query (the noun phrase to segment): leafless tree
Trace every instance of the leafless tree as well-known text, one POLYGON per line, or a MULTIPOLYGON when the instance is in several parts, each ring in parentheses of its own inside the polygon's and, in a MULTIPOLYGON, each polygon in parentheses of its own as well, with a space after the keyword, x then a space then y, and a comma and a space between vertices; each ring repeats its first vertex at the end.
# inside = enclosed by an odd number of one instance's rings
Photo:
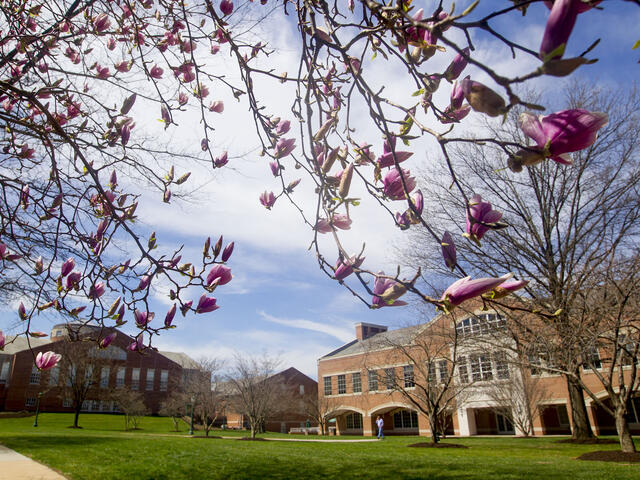
POLYGON ((173 423, 174 431, 179 431, 179 424, 180 420, 184 421, 184 417, 186 414, 186 404, 188 403, 187 396, 182 392, 174 391, 169 396, 165 402, 163 402, 159 411, 159 415, 171 417, 173 423))
POLYGON ((114 390, 111 396, 112 398, 117 404, 124 414, 125 424, 125 430, 135 430, 139 428, 140 421, 144 416, 149 414, 149 410, 144 401, 144 396, 139 392, 124 388, 114 390))
POLYGON ((420 412, 427 417, 430 425, 432 442, 436 444, 445 433, 449 421, 449 417, 457 404, 464 401, 473 382, 470 378, 466 361, 465 351, 461 348, 463 340, 455 326, 455 317, 440 316, 431 322, 404 329, 407 334, 400 336, 386 336, 382 341, 385 346, 392 347, 388 363, 406 363, 400 376, 395 369, 386 369, 383 380, 388 388, 401 393, 406 400, 420 412))
POLYGON ((536 376, 532 376, 529 371, 518 363, 510 364, 510 371, 508 378, 496 380, 485 387, 485 391, 495 404, 493 410, 505 417, 525 436, 534 435, 534 422, 541 414, 540 407, 547 398, 548 393, 541 383, 540 378, 536 376))
POLYGON ((75 341, 63 340, 55 344, 55 350, 62 355, 59 367, 60 396, 64 399, 70 399, 74 414, 73 428, 78 428, 78 420, 85 401, 91 396, 93 401, 101 396, 106 398, 107 390, 96 388, 100 381, 101 369, 110 366, 112 362, 106 350, 102 350, 97 347, 95 342, 79 340, 75 341))
POLYGON ((230 402, 234 409, 243 414, 249 422, 252 439, 258 432, 262 431, 267 418, 279 411, 282 407, 281 403, 286 387, 281 382, 269 381, 279 364, 279 360, 264 355, 260 357, 244 357, 238 354, 234 358, 230 373, 227 378, 232 390, 230 402))
POLYGON ((307 393, 303 396, 303 412, 318 423, 321 435, 326 435, 328 432, 328 421, 335 416, 335 411, 334 407, 329 400, 324 396, 319 396, 317 392, 313 392, 307 393))
MULTIPOLYGON (((458 149, 452 160, 460 174, 458 181, 466 192, 482 192, 484 200, 490 201, 494 208, 504 213, 503 219, 510 227, 490 232, 482 238, 482 247, 471 241, 457 240, 458 268, 467 275, 489 274, 496 277, 510 270, 518 278, 530 281, 526 294, 529 298, 528 308, 538 313, 539 320, 559 343, 557 349, 569 390, 574 438, 586 438, 592 436, 579 377, 586 327, 576 305, 582 292, 588 287, 592 275, 612 258, 618 258, 637 244, 640 228, 640 167, 639 163, 640 131, 639 126, 640 98, 636 89, 605 91, 583 83, 573 83, 565 91, 566 108, 581 108, 609 112, 609 122, 601 131, 593 146, 574 155, 574 165, 565 168, 546 162, 514 173, 505 168, 499 151, 489 144, 470 143, 458 149)), ((458 219, 464 217, 467 206, 457 193, 449 189, 450 182, 436 166, 425 174, 429 177, 427 197, 434 199, 430 226, 437 231, 462 232, 458 219)), ((440 273, 443 280, 450 273, 443 263, 439 249, 431 248, 417 229, 405 253, 407 264, 421 263, 428 271, 440 273)), ((527 144, 517 125, 515 110, 502 127, 486 125, 495 138, 527 144)))
POLYGON ((206 436, 208 436, 210 431, 213 427, 219 415, 224 411, 227 399, 226 395, 221 391, 222 371, 223 363, 221 360, 213 358, 203 358, 198 361, 198 369, 191 373, 184 383, 183 389, 185 396, 194 402, 194 414, 203 427, 206 436))

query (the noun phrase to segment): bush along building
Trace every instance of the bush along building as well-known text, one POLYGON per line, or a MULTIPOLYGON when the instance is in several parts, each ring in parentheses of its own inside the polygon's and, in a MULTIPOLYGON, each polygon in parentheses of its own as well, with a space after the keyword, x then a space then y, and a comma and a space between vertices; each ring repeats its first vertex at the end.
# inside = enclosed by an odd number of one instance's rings
POLYGON ((6 347, 0 353, 0 410, 10 411, 35 410, 38 402, 40 411, 51 412, 71 412, 75 410, 75 404, 79 402, 80 410, 86 412, 120 412, 119 393, 125 390, 139 392, 148 412, 154 414, 158 412, 161 405, 172 392, 180 388, 184 378, 197 372, 197 363, 182 352, 162 352, 150 349, 140 352, 127 349, 135 341, 129 336, 116 329, 102 329, 85 325, 60 324, 54 326, 48 339, 8 338, 6 347), (38 352, 55 351, 63 356, 57 366, 49 370, 39 371, 35 365, 34 360, 38 352), (107 348, 99 348, 95 338, 102 338, 114 332, 116 336, 107 348))
MULTIPOLYGON (((483 309, 477 304, 463 312, 458 308, 454 314, 440 314, 430 322, 389 331, 386 326, 364 323, 355 325, 355 339, 318 359, 319 404, 323 407, 328 426, 335 420, 336 434, 376 435, 376 417, 383 417, 385 434, 410 434, 440 437, 447 435, 528 435, 571 434, 571 409, 566 382, 554 365, 553 354, 540 348, 540 342, 531 335, 537 328, 528 328, 525 335, 506 313, 483 309)), ((632 390, 625 414, 631 433, 640 433, 640 394, 637 381, 631 380, 638 366, 637 343, 630 342, 626 336, 625 359, 607 349, 606 343, 585 344, 581 355, 580 378, 589 393, 585 398, 589 420, 596 435, 616 433, 614 418, 595 399, 610 407, 609 395, 600 378, 610 370, 613 381, 612 392, 620 392, 620 383, 629 385, 632 390)))

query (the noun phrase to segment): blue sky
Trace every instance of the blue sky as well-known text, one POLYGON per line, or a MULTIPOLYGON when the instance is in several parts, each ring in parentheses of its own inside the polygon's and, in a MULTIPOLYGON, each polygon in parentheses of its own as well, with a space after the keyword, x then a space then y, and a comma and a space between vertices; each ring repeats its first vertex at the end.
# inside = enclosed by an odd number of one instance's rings
MULTIPOLYGON (((291 205, 281 198, 272 211, 265 210, 258 202, 258 195, 265 190, 276 189, 277 183, 270 174, 266 159, 258 156, 258 141, 251 136, 254 129, 244 104, 225 97, 225 116, 217 126, 214 148, 231 152, 229 165, 212 179, 206 171, 183 164, 179 168, 195 170, 188 186, 196 190, 189 202, 174 201, 169 207, 158 203, 159 195, 148 196, 139 209, 142 230, 155 230, 160 244, 185 245, 185 256, 197 256, 207 235, 215 239, 222 233, 227 241, 235 241, 235 251, 229 262, 234 278, 232 282, 217 289, 215 295, 221 308, 210 314, 175 318, 177 328, 159 338, 155 343, 160 349, 186 352, 196 358, 202 356, 231 358, 235 352, 281 356, 283 369, 292 366, 315 378, 317 358, 354 338, 354 324, 358 322, 376 323, 395 328, 426 319, 410 307, 386 308, 371 311, 336 282, 327 277, 319 270, 313 252, 307 251, 313 232, 304 226, 291 205)), ((592 11, 581 15, 569 43, 567 56, 578 55, 598 36, 604 39, 589 56, 601 59, 597 65, 583 67, 580 74, 600 83, 627 83, 638 77, 640 52, 630 49, 639 36, 640 9, 628 2, 606 1, 606 11, 592 11)), ((390 271, 394 263, 392 245, 402 243, 402 235, 371 206, 364 205, 354 215, 353 229, 345 234, 345 241, 355 254, 365 240, 367 244, 365 268, 390 271)), ((541 5, 532 5, 526 18, 515 13, 495 24, 499 30, 537 50, 548 10, 541 5)), ((291 24, 274 18, 262 26, 279 50, 279 61, 295 70, 295 30, 291 24)), ((477 37, 478 57, 492 62, 500 73, 512 74, 534 66, 531 60, 515 61, 492 40, 477 37)), ((292 94, 284 85, 267 83, 258 86, 270 111, 287 119, 292 94)), ((370 67, 381 84, 396 85, 398 78, 380 62, 363 66, 365 75, 370 67)), ((164 140, 200 143, 198 133, 191 139, 187 131, 156 131, 164 140)), ((160 284, 154 306, 159 322, 168 307, 160 284)), ((416 154, 409 162, 417 164, 435 155, 419 155, 430 151, 430 145, 413 145, 416 154)), ((302 181, 298 198, 303 205, 310 205, 314 195, 302 181)), ((535 83, 553 97, 553 89, 561 79, 544 79, 535 83)), ((6 331, 15 321, 15 312, 5 312, 0 318, 0 328, 6 331)), ((55 319, 36 319, 35 328, 48 331, 55 319)), ((448 53, 434 60, 434 71, 451 60, 448 53)), ((429 11, 436 2, 413 2, 429 11)), ((409 93, 399 89, 393 93, 406 101, 409 93)), ((485 5, 493 7, 499 2, 481 2, 477 15, 485 5)), ((447 98, 450 90, 441 87, 440 97, 447 98)), ((378 140, 373 152, 380 153, 382 141, 378 140)), ((286 171, 287 179, 294 179, 295 170, 286 171)), ((462 9, 469 2, 457 2, 457 11, 462 9)), ((189 118, 177 118, 184 126, 189 118)), ((331 245, 325 242, 324 247, 331 252, 331 245)), ((335 253, 328 253, 327 258, 335 258, 335 253)))

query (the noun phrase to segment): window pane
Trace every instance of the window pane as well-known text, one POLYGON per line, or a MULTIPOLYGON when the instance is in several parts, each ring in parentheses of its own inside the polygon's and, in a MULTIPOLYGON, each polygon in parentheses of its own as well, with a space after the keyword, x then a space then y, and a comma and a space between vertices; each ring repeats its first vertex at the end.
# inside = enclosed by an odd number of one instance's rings
POLYGON ((352 375, 353 393, 357 393, 361 392, 362 388, 361 383, 361 375, 358 371, 358 373, 353 373, 352 375))
POLYGON ((338 394, 345 394, 346 392, 346 375, 338 375, 337 378, 338 390, 338 394))
POLYGON ((369 387, 369 391, 377 391, 378 389, 378 373, 375 371, 369 371, 368 374, 369 387))
POLYGON ((326 377, 324 377, 324 395, 327 396, 332 394, 332 381, 330 376, 326 377))

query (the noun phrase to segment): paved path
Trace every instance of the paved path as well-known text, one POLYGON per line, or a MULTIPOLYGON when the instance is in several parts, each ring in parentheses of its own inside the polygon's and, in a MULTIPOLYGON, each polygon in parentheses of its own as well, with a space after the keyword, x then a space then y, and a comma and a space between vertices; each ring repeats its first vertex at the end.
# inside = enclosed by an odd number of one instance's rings
POLYGON ((0 480, 67 480, 64 476, 45 466, 4 446, 0 445, 0 480))
MULTIPOLYGON (((307 437, 296 438, 270 437, 258 437, 268 441, 277 441, 300 442, 313 442, 336 443, 346 443, 369 442, 375 442, 380 441, 376 438, 368 439, 347 439, 343 440, 323 439, 305 438, 307 437)), ((239 439, 240 437, 223 436, 219 438, 228 439, 239 439)))

